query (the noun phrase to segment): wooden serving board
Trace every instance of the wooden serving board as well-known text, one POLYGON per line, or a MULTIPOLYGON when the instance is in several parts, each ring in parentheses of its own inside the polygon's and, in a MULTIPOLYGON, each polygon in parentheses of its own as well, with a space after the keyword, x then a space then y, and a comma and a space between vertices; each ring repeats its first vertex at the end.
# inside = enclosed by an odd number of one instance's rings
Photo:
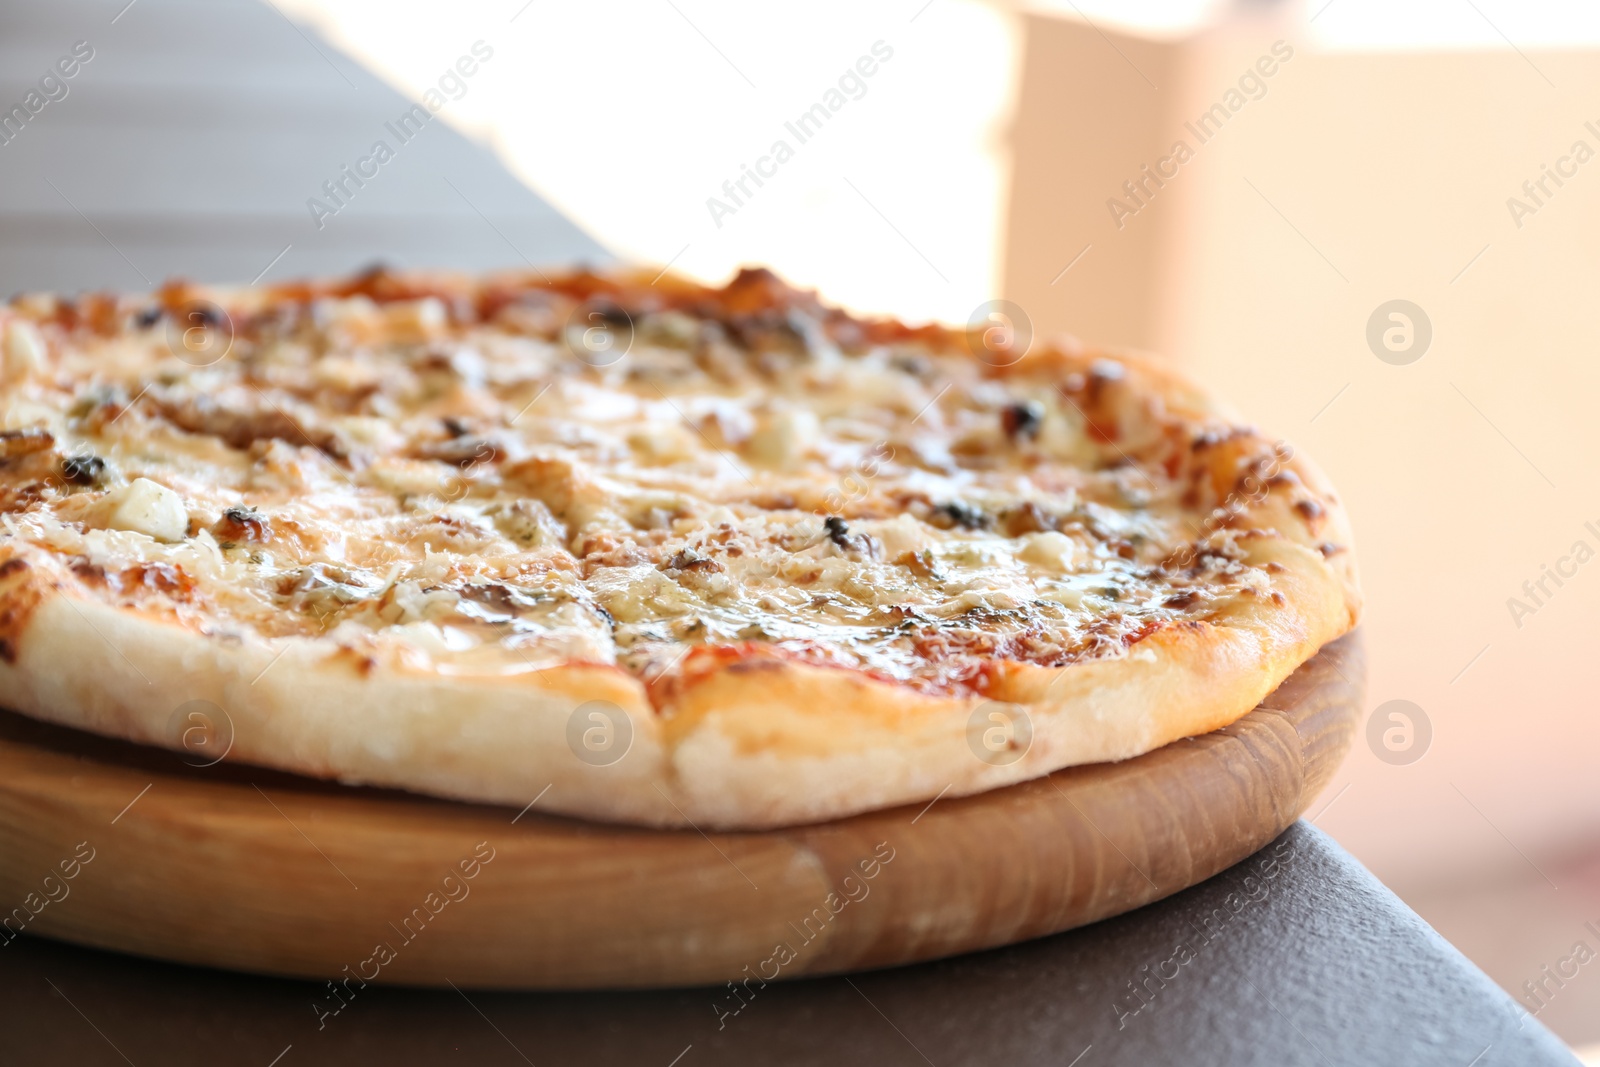
POLYGON ((0 712, 0 908, 11 910, 1 941, 14 930, 182 962, 317 979, 504 988, 588 988, 684 985, 817 974, 904 964, 1038 937, 1128 911, 1206 879, 1263 847, 1294 821, 1328 781, 1350 744, 1362 697, 1364 659, 1354 634, 1325 648, 1249 715, 1225 730, 1175 743, 1128 762, 1081 767, 982 795, 870 813, 830 823, 761 833, 698 833, 615 827, 517 810, 330 784, 228 763, 195 769, 171 753, 106 740, 0 712))

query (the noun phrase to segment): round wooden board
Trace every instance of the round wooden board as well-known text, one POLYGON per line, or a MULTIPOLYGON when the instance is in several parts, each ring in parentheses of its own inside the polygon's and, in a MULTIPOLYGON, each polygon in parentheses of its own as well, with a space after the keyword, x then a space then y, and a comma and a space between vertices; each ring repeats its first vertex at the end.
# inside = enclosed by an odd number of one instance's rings
POLYGON ((1349 746, 1362 697, 1364 659, 1354 634, 1330 645, 1234 726, 1121 763, 1084 766, 990 793, 877 812, 829 823, 761 833, 672 832, 603 825, 515 810, 335 785, 229 763, 194 769, 169 752, 114 742, 0 712, 0 907, 17 906, 0 928, 29 933, 188 963, 311 978, 490 988, 588 988, 684 985, 838 972, 914 962, 1038 937, 1128 911, 1206 879, 1263 847, 1295 820, 1331 776, 1349 746))

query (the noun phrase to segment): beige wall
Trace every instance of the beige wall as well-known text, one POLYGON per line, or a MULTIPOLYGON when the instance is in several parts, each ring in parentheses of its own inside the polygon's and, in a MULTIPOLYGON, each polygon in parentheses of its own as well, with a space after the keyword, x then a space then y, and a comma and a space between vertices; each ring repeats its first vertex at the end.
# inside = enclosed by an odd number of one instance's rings
POLYGON ((1149 274, 1163 260, 1164 232, 1157 218, 1119 230, 1111 225, 1104 203, 1137 168, 1137 161, 1154 161, 1169 144, 1171 86, 1180 81, 1180 46, 1124 36, 1115 41, 1121 57, 1098 34, 1079 23, 1030 16, 1026 21, 1025 51, 1012 139, 1012 169, 1003 263, 1005 295, 1025 307, 1046 332, 1066 331, 1140 347, 1152 347, 1165 295, 1149 274))
MULTIPOLYGON (((1154 348, 1191 367, 1254 421, 1292 440, 1328 468, 1354 512, 1370 608, 1364 626, 1373 660, 1369 707, 1400 696, 1421 704, 1435 727, 1431 750, 1413 766, 1387 766, 1359 744, 1327 797, 1350 785, 1320 822, 1402 893, 1423 894, 1463 873, 1526 865, 1522 858, 1593 852, 1600 825, 1600 557, 1588 564, 1518 629, 1505 602, 1582 537, 1600 552, 1600 481, 1595 468, 1599 431, 1600 157, 1588 163, 1517 229, 1505 201, 1580 138, 1600 152, 1584 120, 1600 121, 1600 54, 1315 54, 1289 26, 1243 22, 1186 42, 1150 43, 1058 19, 1029 17, 1013 150, 1016 173, 1003 254, 1005 295, 1025 306, 1041 331, 1069 330, 1089 340, 1154 348), (1213 102, 1280 36, 1296 53, 1122 230, 1113 223, 1104 201, 1213 102), (1364 340, 1368 315, 1393 297, 1419 303, 1435 327, 1431 350, 1408 367, 1381 363, 1364 340), (1093 247, 1057 284, 1050 280, 1087 243, 1093 247)), ((1592 885, 1588 897, 1552 893, 1551 906, 1600 913, 1592 885)))

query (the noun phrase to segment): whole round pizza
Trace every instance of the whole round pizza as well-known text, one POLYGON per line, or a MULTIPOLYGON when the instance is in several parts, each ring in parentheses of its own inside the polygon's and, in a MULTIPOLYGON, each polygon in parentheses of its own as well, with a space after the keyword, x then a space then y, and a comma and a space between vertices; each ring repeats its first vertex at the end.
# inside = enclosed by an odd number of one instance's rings
POLYGON ((719 289, 646 273, 509 274, 478 279, 375 271, 344 281, 227 290, 172 283, 152 297, 25 295, 0 310, 0 677, 6 706, 56 723, 178 750, 193 762, 238 761, 357 783, 639 824, 759 829, 990 789, 1077 764, 1124 759, 1235 722, 1324 644, 1354 627, 1360 605, 1347 518, 1329 483, 1303 455, 1241 423, 1163 362, 1031 340, 1002 314, 963 330, 854 317, 755 269, 719 289))

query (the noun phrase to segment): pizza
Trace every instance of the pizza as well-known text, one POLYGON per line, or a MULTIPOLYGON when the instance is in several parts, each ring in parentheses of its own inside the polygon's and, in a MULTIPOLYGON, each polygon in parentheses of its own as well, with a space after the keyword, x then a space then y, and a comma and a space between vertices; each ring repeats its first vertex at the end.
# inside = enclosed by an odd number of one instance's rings
POLYGON ((1233 723, 1358 617, 1360 600, 1346 514, 1328 481, 1304 455, 1242 423, 1164 362, 1033 339, 1003 312, 960 329, 851 315, 754 268, 720 288, 628 270, 459 276, 374 270, 343 280, 226 289, 171 282, 152 296, 19 296, 0 310, 0 682, 9 708, 59 724, 180 751, 194 763, 225 759, 354 783, 634 824, 761 829, 982 791, 1082 763, 1122 760, 1233 723))

